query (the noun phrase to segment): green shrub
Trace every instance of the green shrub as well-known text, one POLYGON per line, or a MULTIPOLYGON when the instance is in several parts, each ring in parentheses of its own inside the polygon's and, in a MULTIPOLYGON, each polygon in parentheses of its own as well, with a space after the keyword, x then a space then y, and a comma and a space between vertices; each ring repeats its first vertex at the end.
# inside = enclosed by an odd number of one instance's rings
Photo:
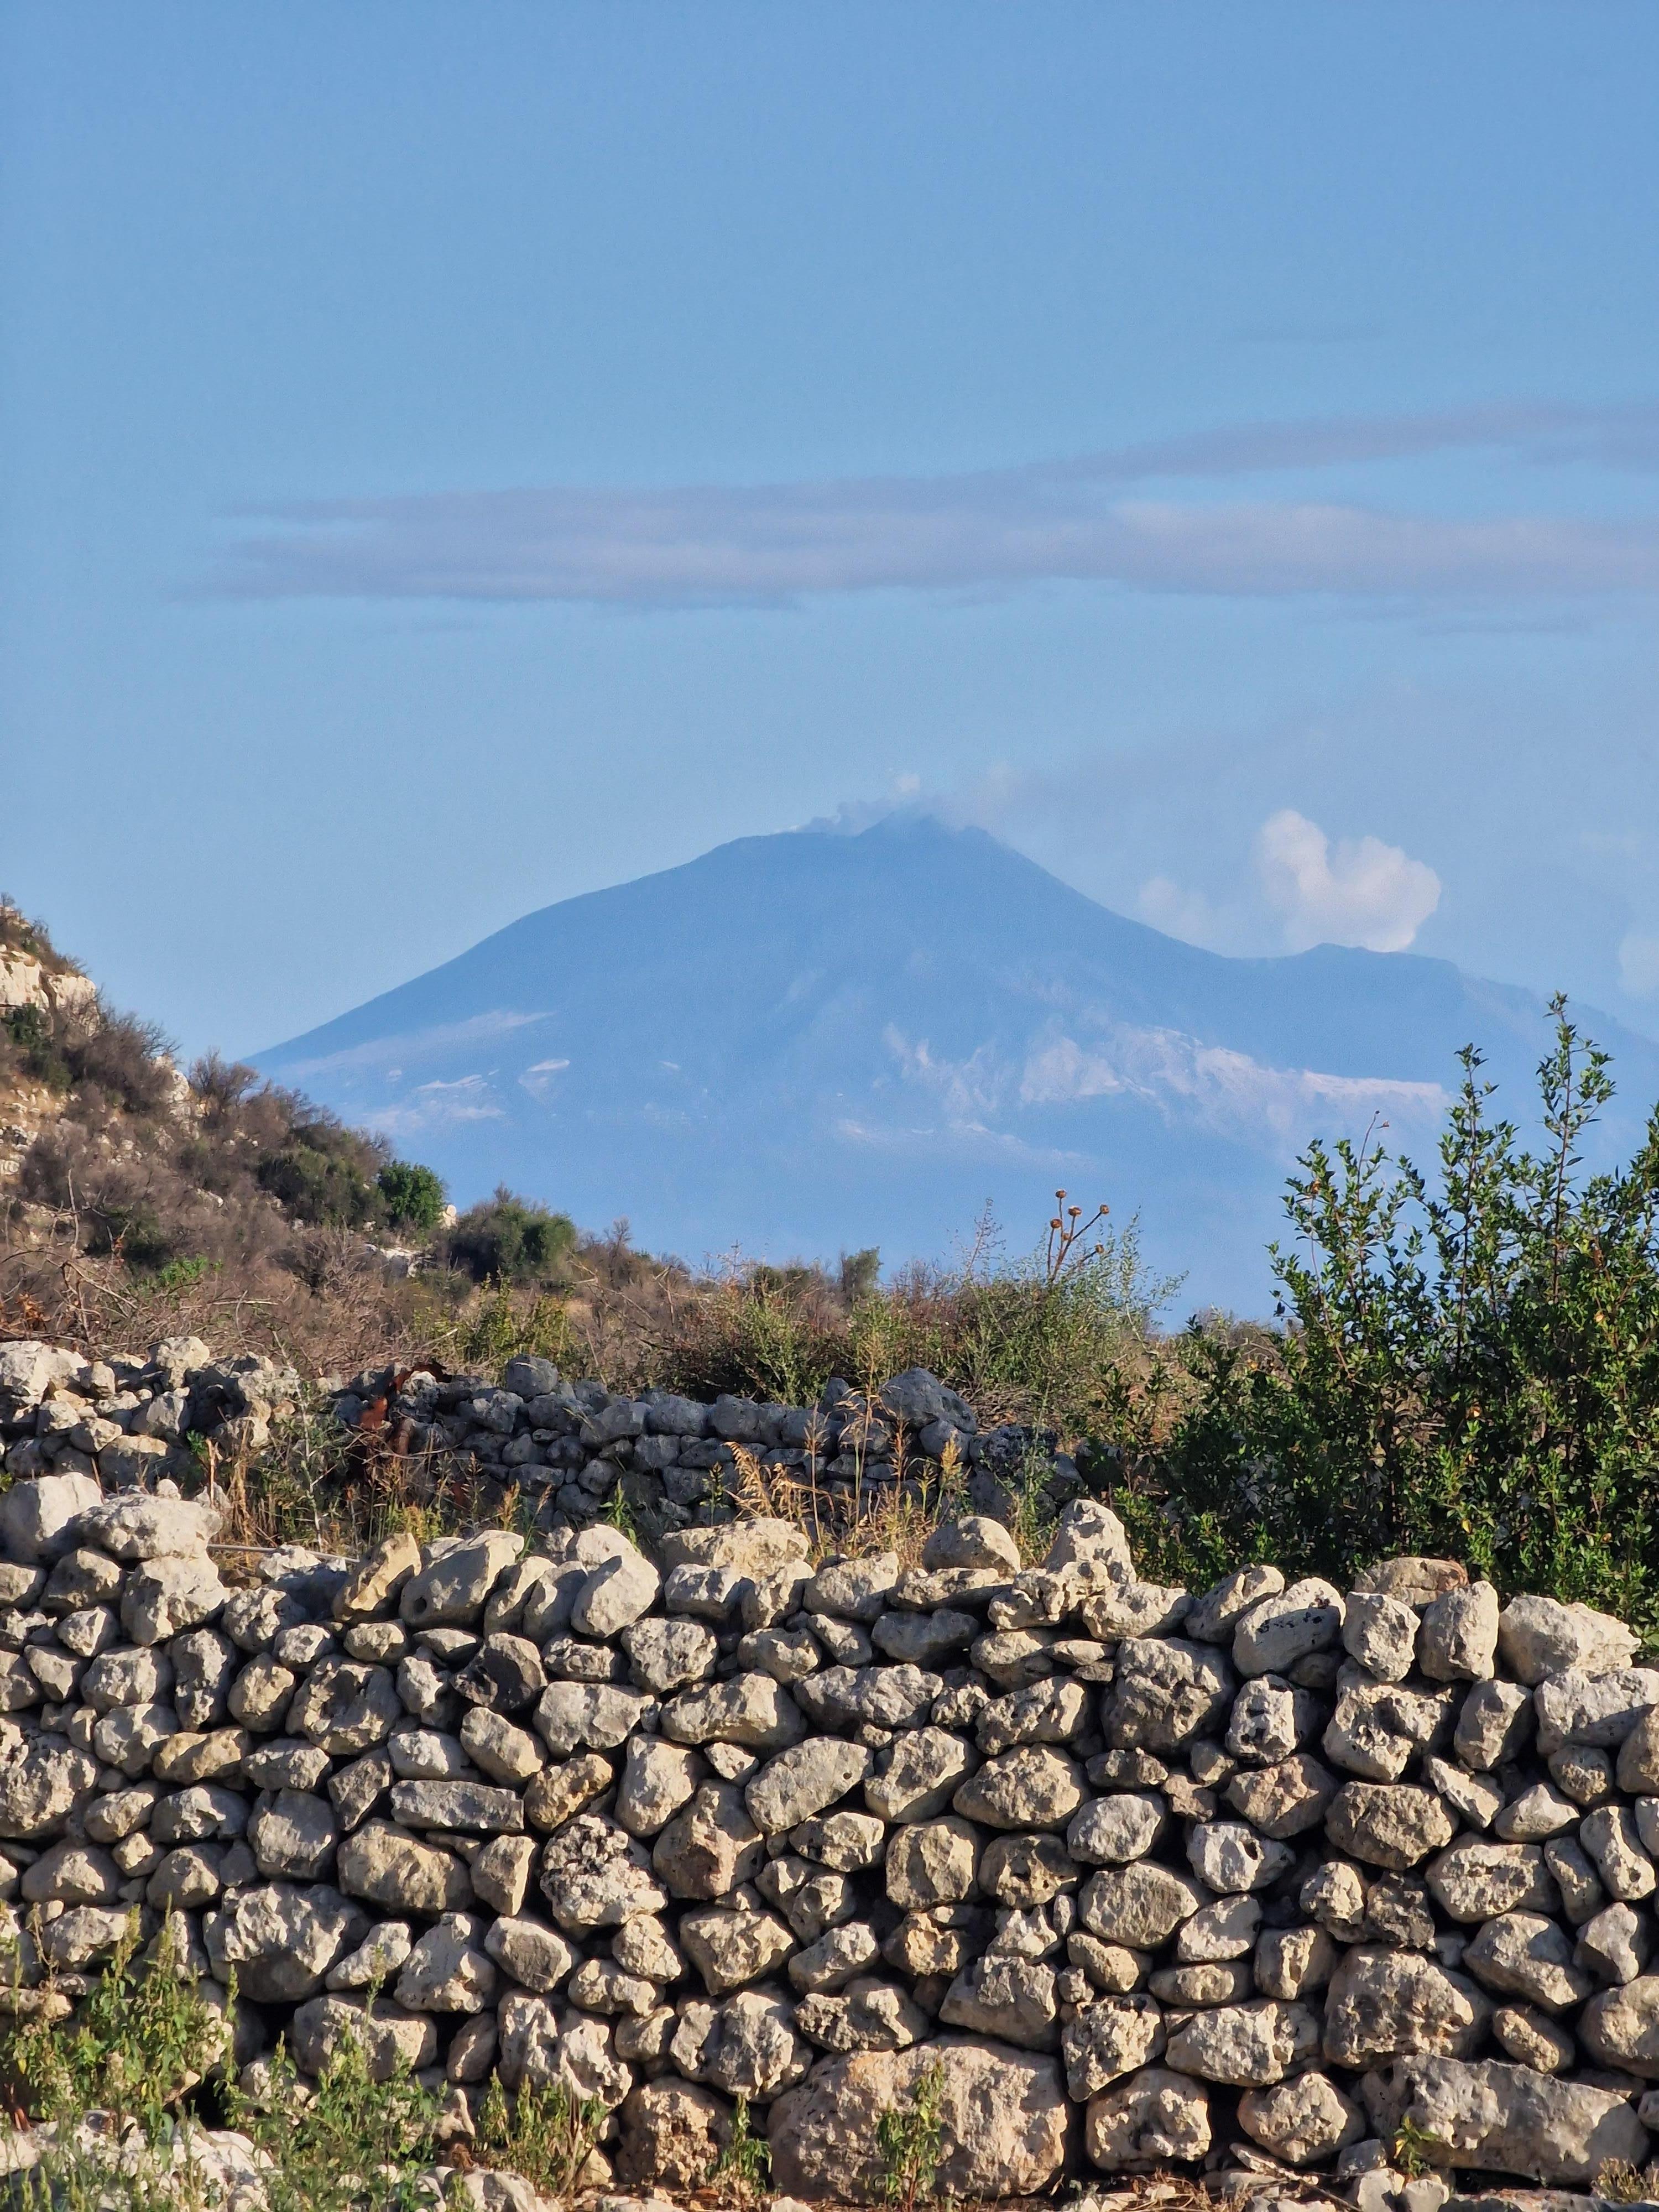
POLYGON ((2 1024, 21 1074, 60 1092, 69 1091, 74 1079, 70 1063, 58 1044, 49 1017, 42 1008, 32 1005, 13 1008, 5 1014, 2 1024))
POLYGON ((568 1279, 577 1243, 577 1231, 569 1218, 516 1195, 502 1185, 491 1198, 462 1213, 445 1239, 449 1262, 480 1282, 550 1285, 568 1279))
POLYGON ((441 1223, 445 1207, 445 1187, 434 1171, 421 1164, 394 1161, 381 1170, 376 1180, 389 1224, 396 1230, 419 1234, 430 1234, 441 1223))
POLYGON ((1288 1187, 1285 1206, 1296 1243, 1272 1247, 1280 1328, 1247 1336, 1197 1327, 1170 1352, 1166 1387, 1187 1400, 1164 1443, 1140 1450, 1124 1416, 1115 1449, 1094 1462, 1153 1553, 1144 1571, 1178 1566, 1197 1576, 1250 1557, 1341 1580, 1389 1553, 1446 1553, 1510 1590, 1526 1589, 1606 1606, 1651 1632, 1659 1630, 1659 1523, 1653 1502, 1659 1468, 1659 1116, 1627 1167, 1587 1175, 1581 1158, 1586 1133, 1613 1092, 1606 1055, 1581 1038, 1557 1001, 1555 1044, 1539 1070, 1543 1145, 1527 1150, 1512 1122, 1493 1117, 1479 1052, 1468 1049, 1432 1178, 1376 1142, 1310 1146, 1288 1187))

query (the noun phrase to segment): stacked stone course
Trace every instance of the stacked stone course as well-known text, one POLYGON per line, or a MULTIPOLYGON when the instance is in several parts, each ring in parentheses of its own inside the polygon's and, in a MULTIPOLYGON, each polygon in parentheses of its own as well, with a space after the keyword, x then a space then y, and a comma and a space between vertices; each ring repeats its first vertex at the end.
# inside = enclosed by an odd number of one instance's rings
POLYGON ((106 1496, 76 1468, 19 1476, 0 1502, 0 1890, 18 1963, 9 2007, 48 2014, 86 1990, 136 1908, 147 1941, 179 1914, 204 1985, 222 2008, 235 1977, 234 2058, 256 2085, 279 2033, 307 2075, 348 2032, 388 2071, 401 2057, 447 2101, 446 2129, 465 2136, 483 2083, 559 2080, 613 2113, 608 2153, 625 2183, 700 2184, 747 2098, 770 2137, 775 2185, 794 2195, 871 2202, 883 2191, 877 2123, 936 2066, 944 2081, 942 2189, 985 2197, 1175 2166, 1345 2191, 1367 2212, 1426 2205, 1389 2161, 1402 2128, 1455 2169, 1588 2191, 1608 2160, 1644 2164, 1659 2103, 1659 1975, 1648 1973, 1659 1871, 1659 1681, 1625 1626, 1583 1607, 1498 1593, 1445 1560, 1385 1561, 1349 1593, 1253 1565, 1200 1595, 1140 1582, 1118 1520, 1094 1500, 1068 1504, 1043 1565, 1024 1569, 1007 1528, 982 1515, 940 1527, 913 1569, 890 1554, 811 1560, 800 1528, 757 1517, 671 1529, 651 1560, 607 1524, 386 1543, 361 1561, 279 1550, 233 1588, 210 1501, 137 1487, 106 1496))
POLYGON ((367 1370, 334 1395, 334 1411, 348 1429, 363 1428, 404 1456, 458 1462, 538 1501, 544 1514, 580 1524, 598 1519, 617 1487, 666 1527, 691 1526, 740 1486, 743 1457, 752 1462, 764 1485, 808 1493, 828 1516, 906 1482, 938 1486, 941 1463, 954 1463, 972 1500, 988 1505, 1006 1498, 1008 1485, 1037 1482, 1048 1499, 1062 1504, 1081 1490, 1075 1464, 1049 1434, 1010 1422, 981 1431, 968 1403, 925 1370, 908 1370, 872 1393, 832 1380, 814 1407, 791 1407, 723 1394, 708 1404, 662 1389, 629 1397, 592 1381, 567 1382, 550 1360, 525 1357, 509 1362, 498 1385, 482 1375, 441 1375, 431 1368, 367 1370))

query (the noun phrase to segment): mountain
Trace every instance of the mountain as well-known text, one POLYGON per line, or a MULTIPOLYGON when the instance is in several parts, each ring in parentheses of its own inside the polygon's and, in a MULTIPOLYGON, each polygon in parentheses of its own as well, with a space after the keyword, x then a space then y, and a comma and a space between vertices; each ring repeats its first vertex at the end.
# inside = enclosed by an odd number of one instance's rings
MULTIPOLYGON (((1267 1309, 1266 1239, 1279 1231, 1284 1174, 1310 1134, 1358 1134, 1380 1118, 1392 1143, 1427 1153, 1465 1042, 1481 1044, 1512 1115, 1528 1118, 1549 1024, 1535 994, 1468 977, 1446 961, 1324 946, 1294 957, 1236 960, 1189 946, 1102 907, 983 832, 896 816, 856 836, 811 830, 735 841, 679 867, 538 910, 433 970, 258 1057, 262 1073, 297 1086, 437 1168, 464 1206, 503 1181, 595 1226, 627 1214, 641 1243, 696 1260, 733 1249, 780 1260, 879 1243, 886 1261, 947 1255, 989 1200, 1015 1249, 1037 1243, 1058 1185, 1089 1206, 1105 1197, 1120 1223, 1139 1210, 1148 1256, 1187 1278, 1179 1304, 1267 1309)), ((1611 1154, 1630 1150, 1659 1085, 1659 1046, 1596 1014, 1586 1024, 1613 1053, 1622 1094, 1597 1141, 1611 1154)))

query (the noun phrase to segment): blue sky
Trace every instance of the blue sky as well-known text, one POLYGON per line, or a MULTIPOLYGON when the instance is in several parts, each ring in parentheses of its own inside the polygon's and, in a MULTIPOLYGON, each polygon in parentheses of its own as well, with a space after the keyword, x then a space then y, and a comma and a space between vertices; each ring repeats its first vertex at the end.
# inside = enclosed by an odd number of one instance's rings
POLYGON ((1322 938, 1443 953, 1479 971, 1589 998, 1658 1033, 1659 15, 1649 3, 1114 5, 673 3, 106 5, 28 0, 0 12, 0 881, 125 1001, 160 1017, 187 1048, 254 1049, 330 1016, 550 900, 678 862, 724 839, 908 800, 987 825, 1108 903, 1225 951, 1289 950, 1322 938))

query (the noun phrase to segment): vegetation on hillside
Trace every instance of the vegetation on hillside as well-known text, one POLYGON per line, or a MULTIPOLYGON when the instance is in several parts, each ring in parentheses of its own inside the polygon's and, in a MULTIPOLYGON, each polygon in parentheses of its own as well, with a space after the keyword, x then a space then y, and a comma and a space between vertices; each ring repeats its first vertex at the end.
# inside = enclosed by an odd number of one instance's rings
MULTIPOLYGON (((0 1334, 46 1333, 100 1348, 191 1330, 223 1352, 275 1352, 313 1375, 423 1358, 471 1371, 532 1350, 611 1387, 811 1402, 833 1376, 870 1389, 906 1366, 927 1366, 973 1404, 981 1423, 1024 1422, 1077 1454, 1084 1479, 1125 1515, 1145 1572, 1196 1583, 1251 1557, 1338 1578, 1390 1550, 1453 1553, 1499 1583, 1606 1603, 1659 1632, 1659 1120, 1623 1169, 1587 1173, 1585 1138, 1613 1091, 1607 1060, 1556 1006, 1532 1139, 1502 1112, 1472 1048, 1431 1167, 1390 1153, 1382 1135, 1310 1146, 1286 1186, 1287 1237, 1271 1249, 1278 1307, 1267 1324, 1202 1314, 1173 1334, 1159 1324, 1178 1286, 1148 1274, 1135 1232, 1065 1200, 1035 1255, 1009 1257, 988 1217, 957 1262, 882 1273, 873 1249, 831 1266, 732 1263, 707 1273, 635 1250, 623 1221, 601 1237, 507 1188, 454 1218, 436 1176, 302 1098, 210 1054, 181 1078, 154 1029, 97 1004, 50 1014, 26 1007, 0 1024, 0 1093, 33 1081, 58 1099, 0 1203, 0 1334), (388 1267, 380 1245, 416 1246, 418 1272, 388 1267)), ((66 969, 45 933, 0 903, 0 948, 66 969)))
POLYGON ((1507 1589, 1530 1589, 1606 1605, 1649 1628, 1659 1627, 1659 1528, 1653 1487, 1659 1468, 1659 1115, 1632 1162, 1613 1172, 1584 1173, 1584 1137, 1613 1091, 1607 1055, 1583 1039, 1557 1002, 1555 1042, 1540 1068, 1540 1143, 1528 1147, 1513 1121, 1497 1115, 1478 1053, 1469 1049, 1431 1174, 1376 1141, 1310 1146, 1286 1192, 1293 1241, 1272 1248, 1279 1296, 1277 1329, 1236 1334, 1196 1326, 1160 1356, 1182 1378, 1182 1407, 1160 1435, 1140 1406, 1114 1446, 1141 1530, 1192 1573, 1246 1555, 1334 1576, 1390 1551, 1456 1555, 1507 1589))

